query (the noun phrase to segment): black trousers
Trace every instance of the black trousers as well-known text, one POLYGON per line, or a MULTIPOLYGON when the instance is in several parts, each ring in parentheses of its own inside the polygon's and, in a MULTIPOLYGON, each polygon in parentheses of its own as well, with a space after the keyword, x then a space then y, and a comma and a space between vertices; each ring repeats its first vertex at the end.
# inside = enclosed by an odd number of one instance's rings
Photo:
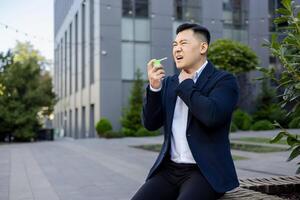
POLYGON ((202 174, 196 164, 186 164, 176 163, 172 161, 168 158, 163 163, 157 174, 145 182, 133 197, 132 200, 214 200, 219 198, 225 194, 215 192, 202 174))

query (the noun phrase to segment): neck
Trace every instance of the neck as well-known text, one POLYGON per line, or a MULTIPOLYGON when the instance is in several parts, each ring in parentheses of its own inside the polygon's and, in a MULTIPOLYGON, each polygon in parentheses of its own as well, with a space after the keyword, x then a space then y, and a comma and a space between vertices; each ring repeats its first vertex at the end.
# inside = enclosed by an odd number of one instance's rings
POLYGON ((207 60, 206 57, 202 58, 201 60, 191 67, 190 67, 186 69, 182 69, 189 74, 194 74, 201 66, 202 68, 202 66, 206 61, 207 60))

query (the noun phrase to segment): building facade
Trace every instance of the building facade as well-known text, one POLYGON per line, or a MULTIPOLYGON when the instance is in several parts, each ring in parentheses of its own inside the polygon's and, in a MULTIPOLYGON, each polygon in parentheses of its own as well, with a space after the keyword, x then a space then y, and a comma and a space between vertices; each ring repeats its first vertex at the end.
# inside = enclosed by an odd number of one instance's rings
MULTIPOLYGON (((169 57, 164 63, 167 73, 171 76, 176 70, 172 57, 171 43, 174 37, 176 27, 183 22, 196 22, 205 26, 211 31, 212 41, 221 38, 228 38, 237 40, 249 45, 258 55, 262 66, 269 66, 269 51, 261 46, 265 39, 269 39, 269 30, 270 6, 275 1, 261 0, 156 0, 55 0, 54 5, 55 18, 54 22, 55 34, 54 89, 59 98, 55 107, 54 116, 54 128, 63 129, 66 136, 78 138, 96 137, 95 124, 100 118, 108 118, 112 123, 115 130, 119 130, 123 108, 127 106, 130 91, 135 71, 139 68, 146 80, 146 63, 152 58, 169 57)), ((254 71, 250 76, 257 76, 254 71)))

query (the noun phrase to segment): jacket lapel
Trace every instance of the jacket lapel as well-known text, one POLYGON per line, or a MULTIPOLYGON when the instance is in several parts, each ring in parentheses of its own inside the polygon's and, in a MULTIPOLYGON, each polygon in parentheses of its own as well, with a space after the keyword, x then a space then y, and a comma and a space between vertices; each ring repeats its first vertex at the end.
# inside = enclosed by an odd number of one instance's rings
POLYGON ((179 75, 174 75, 173 77, 172 75, 169 86, 171 88, 167 89, 168 92, 166 98, 167 98, 166 100, 167 104, 166 102, 167 119, 168 125, 167 130, 172 130, 172 125, 174 113, 176 102, 177 98, 176 91, 177 88, 179 83, 178 76, 179 75))

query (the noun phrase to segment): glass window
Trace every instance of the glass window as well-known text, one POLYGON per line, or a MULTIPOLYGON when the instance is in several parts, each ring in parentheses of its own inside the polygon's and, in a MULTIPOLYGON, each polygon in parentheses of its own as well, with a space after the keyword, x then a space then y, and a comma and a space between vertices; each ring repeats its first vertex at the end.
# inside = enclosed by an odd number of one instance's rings
POLYGON ((148 0, 135 0, 135 10, 134 8, 135 13, 134 13, 136 17, 148 17, 149 13, 148 8, 149 10, 148 5, 148 0))
POLYGON ((136 43, 135 46, 135 67, 136 65, 135 72, 137 68, 139 68, 143 75, 142 74, 143 79, 146 79, 147 77, 147 64, 150 59, 150 45, 147 43, 136 43))
POLYGON ((123 0, 122 5, 122 16, 129 16, 129 17, 133 15, 133 5, 132 0, 123 0))
POLYGON ((94 83, 94 0, 90 0, 90 39, 90 57, 90 84, 94 83))
POLYGON ((122 78, 128 80, 132 80, 134 77, 134 69, 133 54, 134 52, 133 43, 127 42, 123 42, 122 45, 122 78))
POLYGON ((247 21, 248 16, 248 13, 246 9, 246 3, 240 0, 223 0, 223 37, 232 39, 240 41, 247 41, 248 36, 247 29, 248 19, 247 21))
POLYGON ((136 71, 138 67, 143 74, 143 78, 146 79, 147 77, 147 69, 146 65, 147 63, 150 59, 150 44, 148 43, 139 43, 127 42, 123 42, 122 45, 122 78, 126 80, 130 80, 134 79, 134 74, 136 71))
POLYGON ((133 24, 133 18, 129 18, 125 17, 127 18, 122 18, 122 40, 126 40, 131 41, 135 38, 132 37, 134 37, 133 24))
POLYGON ((81 47, 81 58, 82 56, 81 61, 82 62, 81 65, 82 65, 81 68, 82 68, 81 73, 82 77, 81 81, 82 81, 81 87, 84 88, 85 86, 85 41, 86 43, 85 38, 85 4, 82 4, 82 14, 81 12, 82 19, 81 36, 82 36, 81 47))
POLYGON ((246 19, 248 18, 246 9, 246 3, 241 1, 242 0, 223 0, 223 18, 224 24, 232 24, 234 29, 235 28, 243 29, 245 28, 247 24, 246 19))
POLYGON ((78 90, 78 13, 76 13, 75 18, 75 92, 79 91, 78 90))
POLYGON ((174 0, 174 13, 175 19, 181 21, 185 21, 200 22, 201 20, 201 15, 200 0, 174 0))
POLYGON ((147 19, 135 19, 135 28, 134 26, 135 32, 135 41, 150 41, 150 21, 147 19))
POLYGON ((122 3, 122 15, 125 16, 130 17, 134 16, 144 18, 149 16, 149 4, 148 0, 123 0, 122 3))
POLYGON ((73 46, 72 43, 73 43, 72 36, 72 23, 70 23, 69 28, 69 69, 70 67, 69 75, 69 93, 71 96, 72 92, 72 75, 73 71, 72 67, 73 69, 72 63, 73 65, 72 60, 72 54, 73 56, 72 47, 73 46))
POLYGON ((123 7, 122 30, 122 78, 126 80, 133 80, 137 68, 140 68, 143 74, 143 77, 146 77, 146 64, 150 58, 150 22, 148 18, 149 12, 148 13, 149 5, 148 7, 149 1, 147 0, 123 0, 123 7))

